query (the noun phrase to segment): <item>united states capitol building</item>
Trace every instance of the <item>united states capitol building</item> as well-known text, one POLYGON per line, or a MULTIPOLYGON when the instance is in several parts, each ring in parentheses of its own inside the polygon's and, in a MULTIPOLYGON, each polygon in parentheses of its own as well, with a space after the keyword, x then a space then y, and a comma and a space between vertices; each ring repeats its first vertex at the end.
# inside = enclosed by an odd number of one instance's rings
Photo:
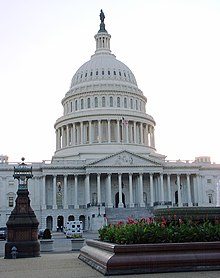
MULTIPOLYGON (((29 188, 31 204, 40 223, 40 228, 47 227, 54 231, 63 227, 68 220, 82 220, 85 230, 96 230, 105 222, 115 221, 119 217, 135 217, 146 215, 152 208, 161 207, 191 207, 195 206, 210 207, 215 207, 219 205, 218 182, 220 178, 220 165, 211 163, 210 157, 198 157, 193 161, 167 161, 166 156, 157 153, 155 145, 155 119, 146 112, 147 99, 138 87, 134 74, 125 64, 116 59, 115 55, 111 53, 110 46, 111 35, 106 31, 104 20, 104 15, 101 10, 100 17, 100 28, 95 37, 96 49, 90 60, 83 64, 73 76, 69 90, 62 99, 63 113, 56 121, 54 126, 56 131, 56 149, 50 162, 33 163, 33 179, 29 179, 29 188)), ((17 188, 17 182, 12 178, 15 164, 8 162, 8 157, 1 155, 0 160, 0 226, 5 226, 9 216, 15 204, 17 188)))

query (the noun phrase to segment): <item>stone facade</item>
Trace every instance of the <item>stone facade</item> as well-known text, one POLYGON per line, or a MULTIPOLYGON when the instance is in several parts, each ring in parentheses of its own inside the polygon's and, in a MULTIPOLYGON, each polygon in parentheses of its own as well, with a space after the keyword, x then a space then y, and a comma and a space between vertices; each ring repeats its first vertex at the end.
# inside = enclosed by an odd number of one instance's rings
MULTIPOLYGON (((199 157, 192 161, 167 161, 165 156, 156 152, 154 130, 156 124, 152 116, 146 113, 146 108, 147 99, 137 85, 135 77, 131 70, 111 53, 110 46, 111 36, 102 27, 95 36, 96 44, 96 51, 89 61, 82 65, 75 74, 72 79, 70 88, 62 100, 64 114, 55 122, 56 138, 56 149, 51 161, 45 161, 32 164, 33 170, 33 179, 29 181, 29 188, 31 204, 40 223, 40 228, 48 227, 53 230, 62 229, 67 220, 83 220, 85 230, 97 230, 97 222, 101 225, 108 220, 107 208, 121 208, 126 218, 126 209, 137 211, 139 207, 149 209, 154 207, 193 206, 219 206, 219 193, 220 165, 212 164, 209 157, 199 157), (104 221, 99 220, 101 215, 104 221)), ((15 165, 9 162, 7 156, 1 156, 0 161, 0 226, 4 226, 13 208, 17 190, 17 186, 13 179, 13 170, 15 165)))

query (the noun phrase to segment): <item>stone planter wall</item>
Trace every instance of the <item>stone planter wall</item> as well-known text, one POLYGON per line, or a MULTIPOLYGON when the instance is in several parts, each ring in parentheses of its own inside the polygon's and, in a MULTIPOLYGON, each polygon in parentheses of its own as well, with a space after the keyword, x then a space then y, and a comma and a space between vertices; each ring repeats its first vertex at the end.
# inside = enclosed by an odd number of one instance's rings
POLYGON ((176 243, 154 244, 148 244, 120 245, 107 243, 96 240, 87 240, 85 246, 80 251, 79 259, 83 261, 105 275, 128 274, 165 272, 188 271, 211 270, 220 270, 220 242, 204 242, 176 243))
POLYGON ((43 252, 52 252, 53 250, 53 240, 51 239, 44 239, 40 240, 40 251, 43 252))
POLYGON ((83 238, 73 238, 75 239, 71 239, 72 252, 73 251, 78 251, 83 247, 85 239, 83 238))

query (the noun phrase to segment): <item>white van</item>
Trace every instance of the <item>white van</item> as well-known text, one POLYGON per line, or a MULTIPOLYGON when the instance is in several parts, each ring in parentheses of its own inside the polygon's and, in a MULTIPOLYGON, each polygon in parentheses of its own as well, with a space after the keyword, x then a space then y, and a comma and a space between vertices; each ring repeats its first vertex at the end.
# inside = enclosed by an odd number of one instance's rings
POLYGON ((69 238, 74 237, 76 235, 80 236, 81 234, 82 236, 83 230, 83 222, 81 221, 67 221, 66 226, 66 237, 69 238))

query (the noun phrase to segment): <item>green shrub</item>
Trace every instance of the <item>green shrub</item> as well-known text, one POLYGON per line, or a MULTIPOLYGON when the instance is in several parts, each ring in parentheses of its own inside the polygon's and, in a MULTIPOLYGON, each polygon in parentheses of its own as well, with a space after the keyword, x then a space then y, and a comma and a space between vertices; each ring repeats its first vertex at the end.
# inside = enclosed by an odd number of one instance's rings
POLYGON ((52 235, 51 236, 51 231, 49 229, 45 229, 43 235, 42 239, 51 239, 52 235))
POLYGON ((197 221, 194 219, 190 218, 183 220, 175 215, 173 216, 168 215, 167 217, 159 217, 136 220, 128 219, 127 223, 120 222, 114 225, 105 226, 99 230, 99 237, 101 241, 103 241, 120 244, 141 244, 158 243, 199 242, 220 241, 220 225, 218 221, 212 222, 208 220, 204 219, 204 221, 197 221))

